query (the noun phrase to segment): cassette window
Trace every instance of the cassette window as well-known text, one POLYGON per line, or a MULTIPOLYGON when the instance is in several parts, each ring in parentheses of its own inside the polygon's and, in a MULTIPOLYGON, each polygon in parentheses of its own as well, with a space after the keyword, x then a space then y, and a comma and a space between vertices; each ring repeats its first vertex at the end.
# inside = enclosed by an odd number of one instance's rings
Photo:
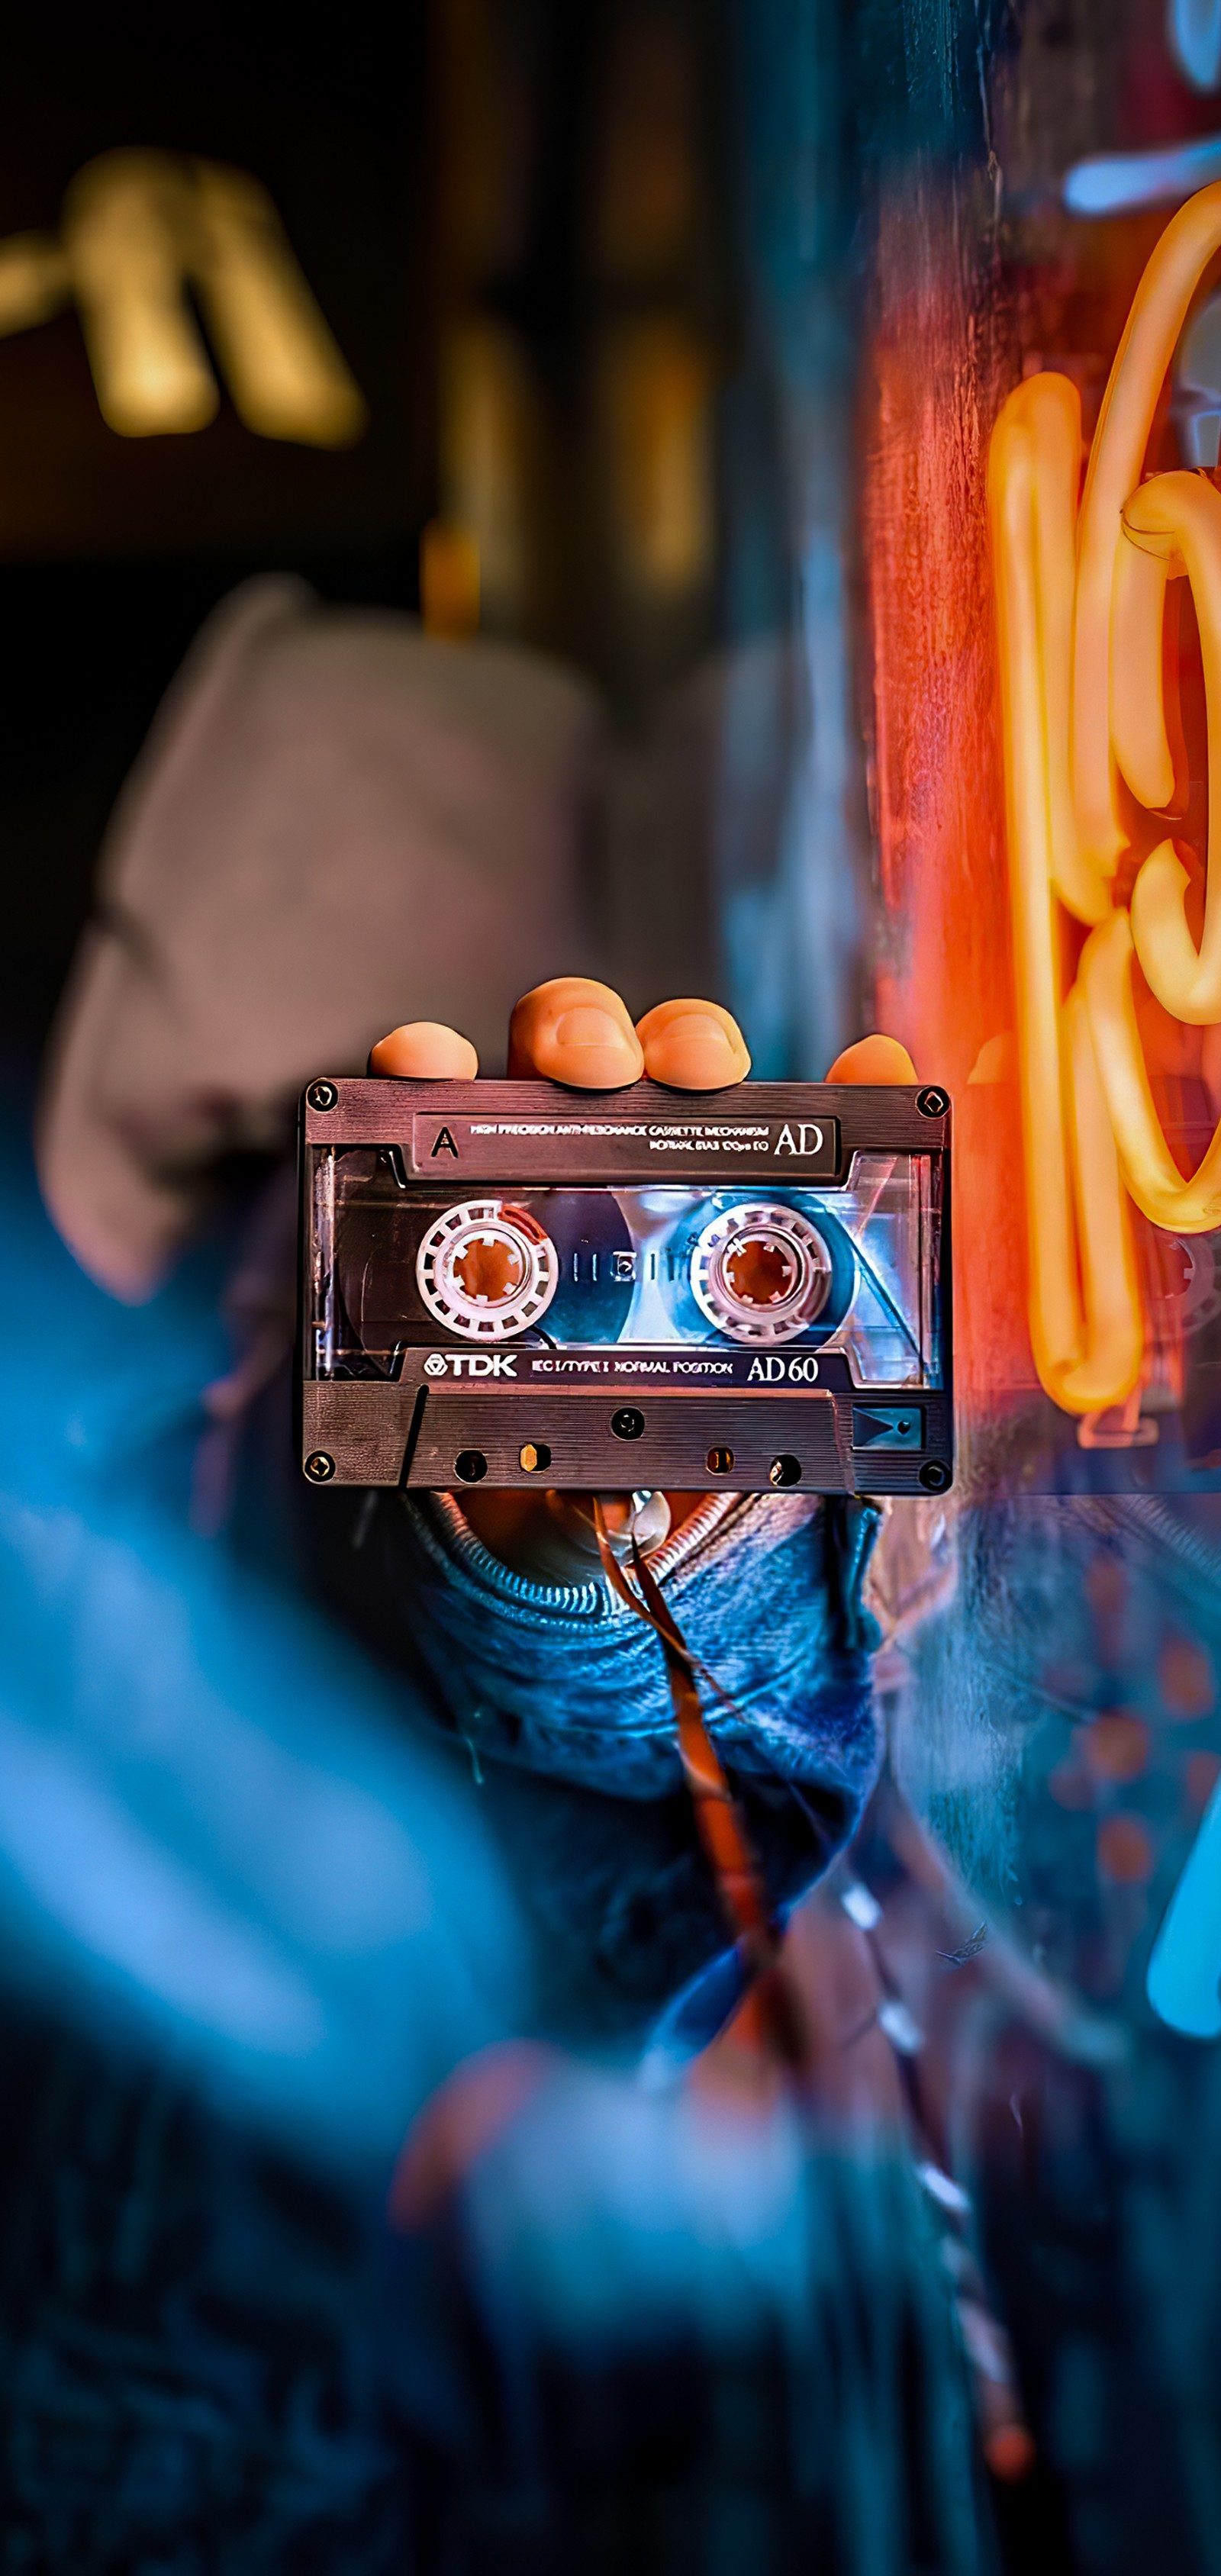
POLYGON ((940 1389, 944 1383, 940 1264, 940 1156, 855 1151, 842 1184, 832 1187, 736 1186, 544 1187, 489 1182, 461 1193, 413 1183, 398 1144, 312 1149, 305 1373, 317 1379, 398 1379, 410 1349, 437 1343, 494 1351, 510 1344, 595 1351, 700 1346, 767 1355, 841 1351, 854 1388, 940 1389))

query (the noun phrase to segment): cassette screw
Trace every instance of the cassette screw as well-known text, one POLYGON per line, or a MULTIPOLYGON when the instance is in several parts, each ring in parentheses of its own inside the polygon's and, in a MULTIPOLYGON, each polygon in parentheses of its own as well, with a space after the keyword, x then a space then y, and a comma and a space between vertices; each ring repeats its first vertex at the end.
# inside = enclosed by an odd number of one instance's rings
POLYGON ((950 1471, 944 1462, 931 1458, 921 1466, 918 1472, 919 1482, 926 1490, 935 1493, 944 1491, 951 1482, 950 1471))
POLYGON ((335 1462, 328 1453, 319 1451, 309 1454, 304 1463, 304 1473, 313 1483, 320 1484, 328 1481, 335 1475, 335 1462))
POLYGON ((319 1112, 329 1112, 337 1106, 339 1096, 337 1086, 329 1080, 317 1080, 309 1085, 306 1096, 309 1106, 319 1112))
POLYGON ((918 1092, 915 1105, 918 1111, 927 1117, 941 1117, 948 1113, 950 1106, 948 1094, 938 1086, 929 1086, 918 1092))
POLYGON ((645 1429, 645 1420, 642 1412, 632 1407, 622 1407, 611 1415, 610 1428, 614 1436, 622 1440, 635 1440, 642 1436, 645 1429))

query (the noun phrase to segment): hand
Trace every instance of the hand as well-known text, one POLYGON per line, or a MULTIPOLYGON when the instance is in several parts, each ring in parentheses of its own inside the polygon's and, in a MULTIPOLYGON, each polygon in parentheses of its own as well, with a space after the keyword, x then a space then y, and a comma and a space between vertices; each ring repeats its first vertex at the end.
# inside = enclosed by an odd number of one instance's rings
MULTIPOLYGON (((746 1078, 751 1062, 745 1042, 731 1014, 713 1002, 680 998, 658 1004, 634 1028, 622 999, 610 987, 589 979, 564 976, 537 987, 516 1004, 509 1027, 508 1072, 512 1078, 546 1077, 572 1088, 615 1090, 646 1076, 675 1090, 722 1090, 746 1078)), ((537 1580, 569 1581, 589 1579, 599 1562, 589 1497, 509 1490, 462 1492, 462 1507, 474 1531, 503 1562, 537 1580)), ((418 1022, 401 1025, 372 1048, 369 1068, 374 1075, 417 1079, 473 1079, 479 1070, 476 1050, 460 1033, 438 1023, 418 1022)), ((910 1082, 915 1074, 905 1050, 891 1039, 869 1036, 838 1057, 827 1079, 860 1082, 910 1082)), ((652 1527, 639 1533, 653 1544, 698 1509, 704 1496, 684 1493, 665 1496, 666 1512, 652 1506, 652 1527)), ((618 1493, 601 1498, 612 1539, 632 1517, 632 1496, 618 1493)))
MULTIPOLYGON (((721 1090, 741 1081, 749 1070, 750 1054, 731 1014, 712 1002, 678 999, 656 1006, 634 1028, 622 999, 609 987, 588 979, 564 976, 536 988, 517 1003, 509 1026, 508 1072, 512 1078, 544 1077, 574 1088, 614 1091, 647 1076, 677 1090, 721 1090)), ((589 1496, 509 1490, 462 1492, 462 1507, 474 1531, 505 1564, 536 1579, 559 1582, 587 1580, 598 1570, 599 1560, 589 1496)), ((369 1067, 374 1074, 421 1079, 471 1079, 478 1073, 477 1056, 469 1041, 440 1024, 416 1022, 402 1026, 373 1047, 369 1067)), ((636 1524, 643 1543, 654 1544, 699 1505, 699 1495, 683 1494, 650 1503, 646 1525, 636 1524)), ((602 1497, 611 1536, 624 1532, 633 1516, 630 1494, 602 1497)))

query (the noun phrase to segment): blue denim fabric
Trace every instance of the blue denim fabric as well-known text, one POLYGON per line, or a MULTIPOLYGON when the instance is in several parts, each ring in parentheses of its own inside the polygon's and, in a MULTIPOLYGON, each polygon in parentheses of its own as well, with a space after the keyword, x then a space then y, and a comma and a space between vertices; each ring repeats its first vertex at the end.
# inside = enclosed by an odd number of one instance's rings
MULTIPOLYGON (((679 2048, 697 2048, 732 2010, 739 1986, 719 1897, 703 1855, 678 1757, 671 1701, 659 1641, 599 1580, 571 1586, 538 1585, 508 1571, 481 1546, 450 1499, 383 1496, 358 1548, 344 1550, 326 1497, 312 1497, 327 1544, 316 1551, 320 1582, 346 1561, 344 1613, 406 1670, 500 1845, 509 1879, 535 1939, 539 2027, 571 2043, 647 2049, 676 1998, 684 1997, 679 2048)), ((698 1521, 656 1559, 664 1589, 694 1653, 732 1703, 704 1689, 705 1714, 742 1806, 773 1909, 784 1914, 852 1835, 879 1766, 868 1662, 877 1634, 860 1589, 881 1515, 872 1503, 796 1496, 742 1499, 712 1529, 698 1521)))
MULTIPOLYGON (((600 1579, 572 1586, 543 1585, 508 1571, 478 1542, 447 1497, 401 1500, 402 1540, 395 1559, 415 1642, 454 1726, 479 1754, 622 1797, 644 1800, 666 1795, 682 1783, 670 1694, 660 1642, 600 1579)), ((836 1510, 800 1496, 745 1498, 661 1580, 683 1635, 716 1686, 703 1691, 705 1718, 723 1759, 733 1769, 833 1790, 857 1813, 878 1767, 867 1662, 878 1632, 860 1601, 860 1586, 880 1519, 876 1506, 863 1502, 836 1510)))

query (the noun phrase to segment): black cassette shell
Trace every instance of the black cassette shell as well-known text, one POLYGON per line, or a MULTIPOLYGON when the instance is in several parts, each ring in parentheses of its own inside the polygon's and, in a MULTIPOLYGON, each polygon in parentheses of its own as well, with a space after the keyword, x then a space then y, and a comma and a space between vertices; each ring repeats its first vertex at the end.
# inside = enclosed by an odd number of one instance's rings
POLYGON ((590 1491, 623 1483, 623 1446, 610 1424, 628 1408, 644 1422, 632 1450, 632 1483, 758 1491, 792 1482, 824 1491, 941 1492, 953 1473, 948 1102, 938 1088, 749 1084, 719 1094, 681 1095, 645 1082, 616 1095, 575 1093, 542 1083, 426 1083, 320 1076, 303 1103, 301 1458, 327 1454, 337 1483, 460 1484, 458 1457, 485 1456, 489 1483, 526 1484, 546 1452, 549 1483, 590 1491), (711 1294, 708 1245, 723 1263, 711 1294))

